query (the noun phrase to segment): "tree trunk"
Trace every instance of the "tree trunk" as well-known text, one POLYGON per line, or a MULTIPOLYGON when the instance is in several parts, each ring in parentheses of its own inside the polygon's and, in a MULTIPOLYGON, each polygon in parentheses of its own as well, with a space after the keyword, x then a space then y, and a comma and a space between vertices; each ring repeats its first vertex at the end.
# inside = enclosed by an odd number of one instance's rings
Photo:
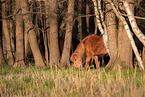
POLYGON ((81 15, 82 11, 81 12, 82 6, 82 0, 78 0, 78 37, 81 42, 83 34, 82 31, 82 19, 81 15))
POLYGON ((50 67, 58 65, 60 57, 59 47, 58 42, 58 30, 57 15, 57 0, 52 0, 50 1, 49 2, 49 7, 50 5, 49 10, 49 16, 50 30, 49 39, 51 39, 47 41, 49 41, 49 53, 50 63, 50 67))
MULTIPOLYGON (((23 18, 21 12, 21 10, 16 16, 16 58, 15 63, 13 67, 21 67, 19 66, 24 67, 25 67, 24 58, 24 47, 23 43, 24 45, 23 31, 23 18)), ((20 4, 19 0, 15 0, 16 8, 16 13, 19 9, 20 10, 21 7, 20 4)))
POLYGON ((107 28, 108 40, 108 44, 110 59, 110 61, 106 67, 106 70, 112 70, 116 64, 117 65, 118 65, 117 60, 117 49, 118 51, 117 44, 117 24, 115 23, 117 23, 115 14, 112 12, 112 8, 111 8, 110 4, 106 4, 106 12, 105 17, 107 28))
POLYGON ((48 18, 49 10, 49 0, 46 0, 45 3, 45 7, 46 19, 45 24, 46 22, 46 26, 45 30, 46 29, 44 34, 43 32, 44 40, 45 50, 45 54, 46 64, 48 65, 49 62, 48 61, 49 55, 48 57, 49 53, 48 54, 49 48, 48 50, 49 46, 49 40, 48 42, 49 38, 49 28, 48 30, 49 26, 49 18, 48 20, 49 16, 48 18))
POLYGON ((70 65, 69 64, 70 51, 71 47, 72 33, 73 24, 72 21, 73 23, 74 9, 74 0, 70 0, 68 1, 68 5, 67 20, 66 29, 65 38, 64 47, 62 48, 64 48, 62 53, 61 62, 62 64, 66 66, 66 65, 70 65))
MULTIPOLYGON (((9 31, 7 23, 7 20, 5 19, 2 20, 3 26, 3 31, 5 38, 5 42, 7 51, 8 59, 8 64, 12 66, 14 62, 14 57, 12 53, 11 43, 9 31)), ((5 8, 6 10, 5 4, 7 3, 3 2, 5 0, 2 0, 3 4, 2 2, 2 18, 6 18, 6 13, 5 8)))
MULTIPOLYGON (((3 49, 2 44, 2 21, 0 21, 0 67, 3 67, 1 66, 7 65, 7 64, 4 57, 3 52, 3 51, 2 47, 3 49)), ((0 11, 2 11, 1 9, 2 7, 0 3, 0 5, 0 11)), ((0 16, 0 19, 2 19, 2 16, 0 16)), ((0 2, 1 4, 1 0, 0 2)), ((0 12, 0 14, 1 14, 1 13, 0 12)))
POLYGON ((22 14, 25 16, 23 16, 25 25, 27 32, 29 40, 30 45, 34 58, 35 62, 35 66, 37 67, 41 67, 45 66, 45 63, 44 62, 38 46, 36 34, 33 28, 32 19, 31 15, 29 13, 28 8, 28 4, 27 0, 22 0, 18 2, 22 2, 21 3, 22 14))
POLYGON ((94 9, 95 13, 94 11, 96 18, 96 23, 100 31, 103 36, 103 39, 108 53, 109 53, 108 40, 107 30, 106 23, 104 21, 104 16, 101 10, 101 8, 97 8, 101 6, 99 2, 102 2, 99 0, 98 2, 98 6, 96 0, 93 0, 94 5, 94 9), (101 16, 101 20, 100 18, 101 16), (100 12, 101 13, 99 13, 99 12, 100 12), (99 15, 100 14, 100 17, 99 15), (101 23, 102 23, 102 24, 101 25, 101 23), (103 30, 103 28, 104 28, 104 29, 103 30))
MULTIPOLYGON (((98 0, 98 5, 96 1, 97 0, 93 0, 94 5, 94 9, 95 13, 94 11, 96 18, 95 17, 97 26, 99 29, 101 33, 102 36, 103 34, 103 39, 105 44, 106 50, 107 48, 108 55, 110 55, 110 51, 108 50, 110 50, 108 45, 109 43, 108 38, 108 34, 106 24, 104 20, 104 16, 101 6, 101 0, 98 0)), ((98 29, 96 29, 95 32, 98 32, 96 30, 98 29)), ((103 61, 105 62, 104 59, 103 61)))
MULTIPOLYGON (((107 51, 109 55, 109 48, 108 48, 108 34, 107 34, 108 32, 107 32, 107 27, 106 27, 106 24, 104 20, 104 15, 101 7, 101 0, 98 0, 98 10, 99 10, 99 12, 97 11, 97 8, 95 8, 96 11, 95 12, 96 12, 96 14, 98 14, 98 18, 100 13, 100 19, 97 19, 97 23, 100 30, 101 31, 101 35, 103 35, 103 38, 107 51), (103 24, 101 25, 101 23, 103 24), (102 28, 102 27, 104 27, 102 28), (99 23, 100 22, 100 23, 99 23), (104 28, 104 29, 103 29, 104 28)), ((97 5, 97 4, 95 4, 95 2, 94 2, 94 5, 97 5)))
POLYGON ((30 45, 28 36, 27 31, 26 27, 25 29, 24 27, 25 32, 24 30, 24 38, 25 50, 25 55, 24 53, 25 57, 25 61, 29 60, 28 59, 28 57, 31 53, 32 54, 31 48, 30 45))
POLYGON ((142 58, 144 67, 145 67, 145 45, 143 48, 142 58))
POLYGON ((126 32, 129 39, 134 52, 137 58, 139 64, 140 70, 144 70, 144 68, 143 63, 138 51, 132 36, 131 32, 127 23, 124 18, 118 11, 115 7, 115 5, 110 1, 112 0, 107 0, 110 4, 113 9, 113 10, 116 15, 122 22, 124 26, 126 32))
MULTIPOLYGON (((133 68, 132 59, 132 50, 130 42, 124 28, 122 21, 119 20, 118 25, 118 58, 120 58, 120 64, 123 64, 127 66, 128 67, 133 68)), ((120 5, 119 7, 123 12, 124 8, 124 7, 119 4, 120 5)), ((132 9, 134 9, 134 6, 132 6, 132 9)), ((122 2, 122 0, 119 1, 122 2)))
POLYGON ((120 60, 120 64, 123 64, 125 66, 126 64, 127 68, 130 67, 128 68, 133 68, 132 59, 132 50, 130 42, 126 33, 124 27, 121 20, 120 22, 119 20, 118 25, 118 57, 120 60))
POLYGON ((126 0, 122 0, 125 1, 123 3, 128 16, 130 23, 134 33, 143 44, 145 47, 145 36, 138 27, 135 19, 134 16, 133 12, 129 5, 129 4, 126 0))
MULTIPOLYGON (((0 30, 0 67, 5 66, 3 65, 7 65, 7 64, 4 57, 3 53, 2 44, 2 30, 0 30)), ((0 24, 1 25, 1 22, 0 24)), ((1 27, 1 28, 2 28, 3 27, 1 27)))
POLYGON ((87 15, 89 15, 89 11, 90 11, 89 8, 89 0, 86 0, 86 24, 87 29, 87 33, 90 33, 89 28, 89 16, 88 17, 87 15))

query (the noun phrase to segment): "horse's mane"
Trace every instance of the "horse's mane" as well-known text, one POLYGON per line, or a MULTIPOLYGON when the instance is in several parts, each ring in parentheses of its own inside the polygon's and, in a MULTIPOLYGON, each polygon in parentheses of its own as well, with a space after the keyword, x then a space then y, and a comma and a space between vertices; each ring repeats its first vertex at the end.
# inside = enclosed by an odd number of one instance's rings
POLYGON ((79 44, 76 49, 74 53, 81 53, 82 52, 83 54, 85 50, 83 49, 85 49, 84 44, 84 38, 79 44))

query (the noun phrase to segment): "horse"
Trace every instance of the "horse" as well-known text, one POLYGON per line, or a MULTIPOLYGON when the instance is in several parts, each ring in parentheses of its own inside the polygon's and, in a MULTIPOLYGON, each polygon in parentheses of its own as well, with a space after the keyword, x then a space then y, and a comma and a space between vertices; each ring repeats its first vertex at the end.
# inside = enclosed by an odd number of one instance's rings
POLYGON ((99 56, 102 57, 107 54, 108 54, 107 50, 104 43, 103 38, 102 36, 94 35, 96 34, 92 34, 90 35, 89 35, 82 40, 79 44, 74 52, 71 56, 71 58, 70 58, 73 63, 74 63, 74 67, 80 69, 82 66, 82 59, 85 54, 86 56, 86 60, 85 67, 86 71, 89 67, 89 63, 91 58, 93 58, 95 61, 96 66, 97 70, 99 67, 98 62, 98 58, 99 56))

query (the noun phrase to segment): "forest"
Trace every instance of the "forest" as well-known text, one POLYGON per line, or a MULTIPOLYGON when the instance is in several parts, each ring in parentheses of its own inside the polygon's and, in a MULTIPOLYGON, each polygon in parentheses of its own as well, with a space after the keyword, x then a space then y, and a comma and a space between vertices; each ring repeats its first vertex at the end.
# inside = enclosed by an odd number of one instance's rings
MULTIPOLYGON (((139 66, 140 70, 144 70, 145 64, 145 0, 1 0, 0 3, 0 67, 6 66, 17 67, 26 67, 32 65, 36 67, 64 67, 68 67, 71 65, 70 58, 71 55, 75 50, 78 44, 87 36, 91 34, 102 36, 109 55, 109 61, 107 65, 106 69, 111 70, 118 67, 125 68, 132 68, 137 65, 139 66)), ((105 64, 103 62, 100 64, 105 64)))
MULTIPOLYGON (((145 74, 144 70, 145 64, 145 0, 0 0, 0 97, 145 97, 145 74), (77 48, 86 37, 93 34, 101 38, 104 43, 102 48, 106 48, 107 56, 97 56, 101 68, 95 68, 94 62, 96 56, 93 56, 90 61, 90 69, 84 70, 86 58, 85 53, 82 59, 82 69, 76 69, 74 64, 71 59, 77 48)), ((101 43, 96 41, 91 44, 98 46, 98 44, 93 43, 101 43)))

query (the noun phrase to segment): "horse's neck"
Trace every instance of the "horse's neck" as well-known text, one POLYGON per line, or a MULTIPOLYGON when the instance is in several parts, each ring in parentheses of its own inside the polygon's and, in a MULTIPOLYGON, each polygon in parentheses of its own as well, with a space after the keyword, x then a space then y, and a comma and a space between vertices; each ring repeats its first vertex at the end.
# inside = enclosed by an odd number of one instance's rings
POLYGON ((80 47, 80 51, 81 55, 84 55, 85 52, 85 48, 83 43, 81 43, 80 47))

